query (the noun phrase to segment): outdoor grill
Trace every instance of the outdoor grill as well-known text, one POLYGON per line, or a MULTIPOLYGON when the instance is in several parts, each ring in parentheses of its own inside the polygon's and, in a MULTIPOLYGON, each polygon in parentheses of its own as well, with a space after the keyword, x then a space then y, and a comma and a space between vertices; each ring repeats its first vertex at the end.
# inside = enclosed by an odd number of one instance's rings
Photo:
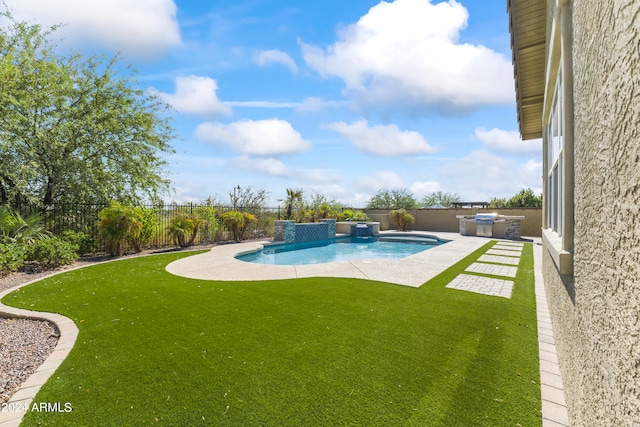
POLYGON ((459 231, 461 235, 468 236, 473 235, 485 237, 504 238, 514 240, 520 240, 520 235, 521 223, 525 218, 524 216, 504 215, 500 215, 496 213, 478 213, 474 215, 455 215, 459 222, 459 231))
POLYGON ((476 235, 486 237, 492 237, 493 233, 493 225, 497 217, 497 213, 477 213, 475 217, 474 221, 476 225, 476 235))

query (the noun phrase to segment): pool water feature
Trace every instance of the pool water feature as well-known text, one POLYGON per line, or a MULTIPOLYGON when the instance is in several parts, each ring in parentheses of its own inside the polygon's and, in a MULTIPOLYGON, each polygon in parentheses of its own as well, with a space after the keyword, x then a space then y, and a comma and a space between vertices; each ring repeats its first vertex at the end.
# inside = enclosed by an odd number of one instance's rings
POLYGON ((434 236, 416 235, 390 235, 364 238, 352 237, 337 238, 328 240, 302 243, 265 245, 263 249, 256 252, 236 256, 237 259, 248 262, 273 265, 297 265, 316 264, 348 260, 378 259, 399 260, 447 242, 434 236))

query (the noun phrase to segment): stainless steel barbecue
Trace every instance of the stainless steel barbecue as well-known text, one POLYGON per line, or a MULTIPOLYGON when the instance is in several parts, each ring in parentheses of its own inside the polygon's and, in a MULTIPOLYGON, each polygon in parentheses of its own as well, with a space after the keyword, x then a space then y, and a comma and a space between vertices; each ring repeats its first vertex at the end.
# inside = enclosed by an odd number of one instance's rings
POLYGON ((476 235, 486 237, 493 237, 493 225, 497 217, 497 213, 477 213, 475 217, 474 221, 476 225, 476 235))

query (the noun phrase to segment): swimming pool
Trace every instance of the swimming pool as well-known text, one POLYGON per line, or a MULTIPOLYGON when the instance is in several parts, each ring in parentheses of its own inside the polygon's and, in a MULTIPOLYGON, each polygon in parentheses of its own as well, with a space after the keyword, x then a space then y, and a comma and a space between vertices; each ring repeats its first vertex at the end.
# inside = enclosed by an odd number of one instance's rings
POLYGON ((416 235, 389 235, 367 238, 347 237, 321 241, 289 244, 266 245, 263 249, 253 253, 238 255, 236 259, 254 263, 276 265, 300 265, 326 263, 335 261, 373 259, 382 259, 399 260, 447 242, 434 236, 416 235))

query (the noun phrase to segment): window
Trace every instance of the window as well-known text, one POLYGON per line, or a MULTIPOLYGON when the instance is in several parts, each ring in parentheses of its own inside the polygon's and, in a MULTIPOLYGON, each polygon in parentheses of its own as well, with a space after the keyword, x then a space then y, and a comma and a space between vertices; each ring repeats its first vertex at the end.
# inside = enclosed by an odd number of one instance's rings
POLYGON ((573 274, 574 226, 574 151, 573 128, 573 92, 571 15, 570 2, 562 2, 562 6, 556 5, 556 10, 549 35, 545 74, 545 89, 543 113, 544 165, 543 175, 544 201, 542 240, 557 267, 560 274, 573 274))
POLYGON ((549 122, 547 128, 547 136, 546 140, 548 157, 547 182, 547 225, 561 237, 563 228, 563 206, 564 202, 563 191, 563 156, 564 140, 563 135, 564 131, 563 108, 563 97, 562 70, 559 68, 557 82, 555 87, 549 122))

